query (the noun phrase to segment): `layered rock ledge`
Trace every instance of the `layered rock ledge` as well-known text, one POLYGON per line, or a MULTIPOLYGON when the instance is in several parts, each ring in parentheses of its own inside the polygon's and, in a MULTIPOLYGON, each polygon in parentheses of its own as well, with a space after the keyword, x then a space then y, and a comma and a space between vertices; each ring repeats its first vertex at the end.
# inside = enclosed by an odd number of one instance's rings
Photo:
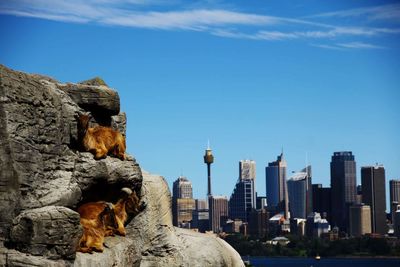
POLYGON ((243 266, 240 256, 224 241, 216 237, 176 228, 172 226, 170 191, 164 179, 160 176, 150 174, 141 170, 135 158, 128 156, 125 162, 111 156, 96 161, 91 153, 79 152, 76 115, 89 112, 93 115, 92 125, 99 124, 113 127, 126 135, 126 114, 120 112, 119 94, 97 78, 78 84, 69 83, 64 84, 45 76, 22 73, 0 65, 0 266, 243 266), (91 254, 75 253, 76 246, 82 232, 76 208, 82 203, 100 200, 115 202, 120 189, 126 186, 140 193, 142 201, 146 203, 146 208, 128 223, 126 237, 106 237, 104 252, 91 254))

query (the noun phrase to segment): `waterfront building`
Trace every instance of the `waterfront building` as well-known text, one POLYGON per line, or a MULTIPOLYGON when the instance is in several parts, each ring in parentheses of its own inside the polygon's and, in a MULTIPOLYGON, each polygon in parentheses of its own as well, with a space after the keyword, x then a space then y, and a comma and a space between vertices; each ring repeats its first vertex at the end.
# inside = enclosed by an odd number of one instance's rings
POLYGON ((268 219, 268 233, 272 235, 273 236, 277 236, 285 233, 289 233, 290 231, 290 221, 285 219, 284 214, 280 213, 278 213, 268 219))
POLYGON ((279 236, 277 237, 276 237, 271 240, 266 241, 267 244, 273 245, 277 245, 279 244, 281 246, 285 246, 290 243, 289 239, 283 236, 279 236))
POLYGON ((306 227, 306 235, 309 237, 319 238, 322 234, 328 233, 330 230, 330 226, 328 221, 327 220, 322 218, 320 214, 316 212, 312 212, 307 216, 306 227))
POLYGON ((389 181, 390 199, 390 204, 391 220, 394 225, 395 216, 395 212, 397 211, 397 205, 399 205, 400 201, 400 180, 397 180, 393 179, 389 181))
POLYGON ((270 206, 277 207, 277 211, 284 212, 285 218, 289 219, 288 208, 288 197, 286 179, 286 174, 287 164, 285 160, 284 160, 283 152, 278 156, 276 161, 270 162, 266 168, 266 189, 268 202, 270 206))
POLYGON ((377 233, 382 235, 386 234, 388 230, 386 222, 386 205, 385 182, 385 168, 381 165, 374 166, 361 167, 362 195, 363 203, 370 206, 371 210, 371 227, 372 233, 377 233))
POLYGON ((303 236, 305 235, 305 231, 306 219, 296 218, 291 218, 290 221, 290 232, 292 235, 303 236))
POLYGON ((349 217, 350 223, 349 232, 350 236, 357 237, 359 237, 366 234, 370 234, 371 232, 371 211, 370 206, 362 204, 355 204, 351 206, 350 207, 350 212, 349 217))
POLYGON ((223 231, 227 233, 240 233, 240 227, 242 226, 243 222, 241 220, 237 219, 234 220, 228 219, 226 223, 223 226, 223 231))
POLYGON ((332 226, 338 226, 341 231, 348 232, 349 224, 349 208, 356 200, 356 164, 353 153, 349 151, 344 151, 342 152, 334 152, 330 163, 331 181, 331 212, 332 226))

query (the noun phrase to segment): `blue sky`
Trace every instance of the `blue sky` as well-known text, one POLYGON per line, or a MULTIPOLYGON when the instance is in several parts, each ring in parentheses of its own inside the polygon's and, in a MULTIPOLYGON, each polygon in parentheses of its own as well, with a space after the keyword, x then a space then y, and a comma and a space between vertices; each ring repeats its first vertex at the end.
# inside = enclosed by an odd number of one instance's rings
POLYGON ((165 176, 170 185, 181 174, 187 176, 193 183, 195 197, 201 198, 206 196, 206 169, 202 157, 209 138, 216 158, 212 167, 213 194, 231 195, 238 173, 238 160, 250 158, 257 162, 257 190, 261 196, 265 194, 265 164, 274 160, 283 146, 289 172, 303 168, 307 152, 309 162, 313 167, 313 182, 330 186, 329 162, 333 151, 350 150, 355 154, 358 170, 357 179, 360 184, 360 167, 377 163, 385 164, 387 179, 400 178, 400 4, 396 1, 237 1, 86 0, 57 1, 51 0, 0 1, 0 63, 17 70, 48 75, 62 81, 78 82, 99 75, 120 94, 122 110, 128 114, 128 151, 135 156, 144 169, 165 176))

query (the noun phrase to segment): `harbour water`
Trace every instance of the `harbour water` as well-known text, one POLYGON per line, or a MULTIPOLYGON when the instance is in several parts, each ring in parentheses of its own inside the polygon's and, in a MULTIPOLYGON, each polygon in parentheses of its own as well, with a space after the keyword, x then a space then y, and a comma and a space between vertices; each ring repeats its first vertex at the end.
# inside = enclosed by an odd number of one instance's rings
POLYGON ((249 261, 252 266, 261 267, 261 266, 272 267, 337 267, 335 266, 342 267, 400 267, 400 258, 322 258, 319 260, 312 258, 288 258, 284 257, 280 258, 254 257, 243 257, 243 261, 249 261))

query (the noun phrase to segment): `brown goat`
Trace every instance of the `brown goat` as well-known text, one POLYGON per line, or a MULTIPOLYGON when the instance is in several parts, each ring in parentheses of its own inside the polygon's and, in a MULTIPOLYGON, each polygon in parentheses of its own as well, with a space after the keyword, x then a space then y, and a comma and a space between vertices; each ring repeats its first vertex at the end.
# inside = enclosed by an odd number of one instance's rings
POLYGON ((123 188, 122 191, 124 195, 113 207, 114 212, 116 221, 117 227, 114 231, 116 234, 124 236, 126 235, 125 224, 128 219, 128 215, 137 215, 140 211, 144 209, 145 205, 140 205, 140 201, 138 196, 137 196, 136 192, 128 188, 123 188))
POLYGON ((82 205, 78 208, 78 212, 80 215, 80 222, 82 226, 84 231, 79 243, 77 251, 89 253, 92 253, 92 251, 102 252, 104 249, 103 245, 104 241, 104 237, 113 233, 113 229, 117 228, 115 217, 112 204, 107 202, 91 202, 82 205))
POLYGON ((88 115, 80 115, 78 119, 79 140, 82 142, 82 146, 85 151, 88 151, 94 154, 94 158, 97 159, 105 158, 107 154, 111 154, 123 160, 125 159, 125 155, 126 145, 125 138, 120 132, 113 129, 109 127, 97 126, 93 128, 89 128, 89 122, 91 117, 88 115))

